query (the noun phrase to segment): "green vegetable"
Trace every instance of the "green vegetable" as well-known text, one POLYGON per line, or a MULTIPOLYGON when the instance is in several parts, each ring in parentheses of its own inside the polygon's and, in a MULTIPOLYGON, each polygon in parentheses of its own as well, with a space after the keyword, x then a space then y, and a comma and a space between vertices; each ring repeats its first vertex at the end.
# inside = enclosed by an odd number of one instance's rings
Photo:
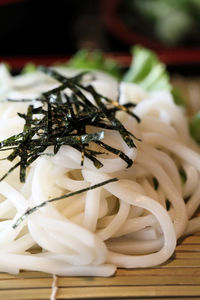
POLYGON ((196 141, 196 142, 200 144, 200 110, 192 119, 190 123, 190 131, 191 135, 196 141))
POLYGON ((185 105, 185 101, 181 94, 180 93, 178 89, 172 86, 171 93, 173 97, 174 101, 177 105, 181 105, 183 106, 185 105))
POLYGON ((131 65, 129 69, 124 76, 122 80, 128 82, 136 83, 137 84, 147 91, 167 90, 171 92, 174 99, 175 103, 179 105, 183 105, 184 101, 181 96, 179 92, 172 86, 170 82, 170 78, 165 65, 161 63, 159 59, 154 52, 140 46, 136 46, 132 48, 133 59, 131 65))
POLYGON ((187 178, 186 174, 183 168, 182 167, 179 171, 180 177, 183 184, 186 182, 187 178))
POLYGON ((143 48, 139 46, 136 46, 132 48, 133 59, 130 67, 123 79, 123 81, 136 83, 148 91, 161 90, 171 90, 171 85, 169 82, 169 76, 166 70, 165 65, 161 63, 155 53, 147 49, 143 48))
POLYGON ((100 70, 105 72, 119 79, 120 79, 121 75, 121 65, 113 59, 104 57, 102 51, 98 50, 91 52, 85 49, 82 49, 75 54, 68 63, 67 66, 79 69, 92 70, 100 70))
POLYGON ((173 87, 170 82, 170 77, 166 69, 165 64, 161 63, 159 59, 156 54, 152 51, 148 49, 144 48, 140 46, 134 46, 132 49, 133 60, 128 70, 122 78, 122 68, 114 59, 105 58, 100 50, 98 50, 91 52, 85 49, 78 51, 72 58, 66 66, 79 69, 90 70, 100 70, 112 75, 123 81, 135 83, 139 85, 147 91, 166 90, 171 92, 175 102, 178 105, 184 105, 185 102, 178 90, 173 87))
MULTIPOLYGON (((126 9, 130 12, 137 14, 140 18, 140 19, 145 21, 147 25, 146 33, 153 33, 153 37, 156 38, 164 44, 169 45, 176 45, 182 43, 188 39, 188 38, 198 42, 198 36, 200 25, 200 1, 198 0, 134 0, 126 0, 129 5, 126 9)), ((134 20, 130 23, 134 24, 134 20)))
POLYGON ((34 63, 30 62, 26 64, 22 70, 21 73, 24 74, 30 73, 36 71, 37 67, 34 63))

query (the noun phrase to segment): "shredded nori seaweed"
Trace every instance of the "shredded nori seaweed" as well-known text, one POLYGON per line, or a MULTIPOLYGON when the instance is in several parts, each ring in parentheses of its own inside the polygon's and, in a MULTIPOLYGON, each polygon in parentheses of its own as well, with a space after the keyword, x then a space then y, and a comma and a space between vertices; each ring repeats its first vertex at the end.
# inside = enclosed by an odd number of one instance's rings
MULTIPOLYGON (((98 128, 118 131, 124 141, 130 148, 135 147, 133 139, 135 136, 126 129, 116 116, 117 111, 123 111, 135 118, 139 123, 140 119, 130 110, 135 104, 120 105, 117 101, 113 101, 99 94, 91 85, 87 85, 82 83, 84 76, 89 72, 83 72, 73 77, 68 78, 48 67, 41 66, 39 69, 46 74, 54 78, 60 83, 58 87, 52 89, 44 93, 34 101, 39 101, 40 107, 34 107, 33 101, 28 107, 26 114, 18 113, 19 117, 23 118, 25 122, 23 130, 21 133, 14 135, 0 142, 0 151, 9 150, 13 150, 5 159, 12 161, 16 158, 20 160, 4 174, 0 181, 10 174, 15 168, 20 167, 20 181, 25 183, 26 177, 26 171, 30 164, 40 156, 45 154, 46 149, 52 145, 54 155, 58 152, 61 146, 65 145, 69 145, 81 152, 81 160, 80 164, 83 165, 85 157, 89 158, 98 169, 104 165, 98 159, 98 155, 108 151, 118 156, 127 163, 127 167, 131 166, 133 162, 127 155, 120 150, 113 147, 102 142, 104 135, 104 131, 98 128), (94 143, 104 150, 96 151, 90 149, 90 143, 94 143), (99 129, 94 133, 88 132, 88 125, 99 129), (88 99, 87 94, 93 97, 94 104, 88 99)), ((32 100, 26 99, 21 100, 27 102, 32 100)), ((16 100, 7 100, 11 102, 16 100)), ((51 153, 46 154, 51 156, 51 153)))
POLYGON ((38 205, 31 208, 27 209, 25 213, 20 216, 13 225, 12 224, 13 229, 17 228, 22 221, 27 217, 39 209, 43 207, 47 204, 51 202, 53 202, 77 195, 85 192, 91 190, 95 189, 110 183, 118 181, 118 179, 116 178, 113 178, 106 180, 91 186, 75 191, 71 192, 67 194, 62 195, 62 196, 50 199, 43 202, 38 205))

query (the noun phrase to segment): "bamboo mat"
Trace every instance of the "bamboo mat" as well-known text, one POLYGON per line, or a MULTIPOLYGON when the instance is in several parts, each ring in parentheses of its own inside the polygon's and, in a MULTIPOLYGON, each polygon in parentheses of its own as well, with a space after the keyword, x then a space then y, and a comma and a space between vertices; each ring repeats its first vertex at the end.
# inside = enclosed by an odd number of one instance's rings
MULTIPOLYGON (((174 256, 166 263, 156 268, 140 269, 130 269, 132 270, 119 269, 115 275, 109 278, 75 277, 58 277, 56 285, 57 287, 57 294, 56 299, 93 299, 97 298, 104 299, 163 299, 167 300, 172 298, 179 299, 200 299, 200 235, 195 235, 186 238, 178 244, 174 256)), ((43 300, 50 299, 52 291, 53 277, 48 274, 36 272, 22 272, 18 275, 0 274, 0 299, 13 300, 34 300, 38 299, 43 300)))
MULTIPOLYGON (((200 299, 200 234, 188 237, 179 242, 173 257, 164 264, 156 268, 140 269, 130 269, 132 270, 119 269, 113 277, 108 278, 76 277, 58 277, 56 280, 57 292, 56 299, 122 299, 135 299, 142 300, 155 299, 159 300, 180 299, 200 299)), ((36 272, 22 272, 18 275, 0 274, 0 300, 45 300, 50 299, 52 292, 52 286, 54 282, 54 278, 48 274, 36 272)), ((200 79, 184 79, 177 77, 172 80, 176 86, 182 89, 184 95, 192 100, 188 106, 189 109, 192 113, 200 109, 200 102, 199 98, 200 92, 200 79)))

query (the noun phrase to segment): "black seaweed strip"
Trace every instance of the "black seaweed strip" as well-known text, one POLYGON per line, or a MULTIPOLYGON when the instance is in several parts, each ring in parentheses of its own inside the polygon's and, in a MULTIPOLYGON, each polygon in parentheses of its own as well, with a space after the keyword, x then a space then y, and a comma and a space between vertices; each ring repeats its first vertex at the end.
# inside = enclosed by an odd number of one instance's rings
POLYGON ((129 147, 135 147, 133 140, 134 135, 125 129, 121 122, 115 116, 116 112, 120 110, 130 113, 127 106, 122 106, 115 102, 97 93, 92 86, 84 86, 79 83, 87 72, 82 73, 70 78, 61 75, 55 71, 46 67, 41 67, 42 71, 58 80, 61 84, 60 86, 44 93, 36 100, 42 102, 41 106, 33 109, 33 105, 29 105, 26 114, 19 114, 19 116, 25 120, 24 131, 18 135, 13 136, 5 140, 0 143, 0 150, 5 147, 13 151, 7 158, 13 160, 18 156, 21 162, 20 169, 20 180, 25 182, 26 168, 49 146, 54 146, 54 154, 56 154, 62 145, 70 145, 81 152, 81 164, 82 166, 86 155, 94 164, 98 169, 104 165, 96 158, 96 155, 104 153, 91 150, 85 147, 91 142, 96 142, 104 149, 117 155, 126 162, 129 167, 133 163, 123 152, 101 142, 103 135, 102 130, 92 134, 87 133, 86 128, 89 125, 95 127, 117 130, 123 139, 129 147), (82 91, 87 91, 93 98, 96 104, 91 103, 82 91), (70 96, 62 93, 67 87, 72 92, 70 96), (114 107, 108 108, 104 103, 105 101, 114 107), (37 114, 41 114, 43 119, 37 119, 37 114), (36 134, 36 138, 32 137, 36 134))
MULTIPOLYGON (((87 158, 91 160, 96 168, 98 169, 104 166, 103 165, 96 157, 95 157, 93 152, 88 151, 88 149, 85 149, 85 153, 84 153, 87 158)), ((76 147, 76 148, 72 146, 72 147, 81 152, 82 152, 82 148, 80 147, 76 147)))
POLYGON ((20 166, 20 162, 17 163, 6 172, 0 179, 0 181, 4 180, 7 176, 19 166, 20 166))
POLYGON ((96 141, 95 143, 101 146, 110 152, 118 156, 127 163, 127 168, 131 167, 133 163, 133 161, 125 154, 120 150, 112 147, 108 145, 101 141, 96 141))
POLYGON ((136 147, 132 139, 131 138, 129 133, 118 119, 113 116, 115 115, 110 114, 106 107, 101 100, 101 98, 95 91, 94 89, 91 85, 87 87, 87 90, 94 94, 94 98, 97 104, 102 110, 103 112, 110 121, 114 128, 118 131, 125 142, 130 148, 135 147, 136 147))
POLYGON ((98 188, 110 183, 118 181, 118 178, 113 178, 96 184, 70 193, 63 195, 59 197, 54 198, 45 201, 40 204, 29 209, 17 219, 17 221, 12 225, 13 229, 16 229, 23 220, 24 222, 24 219, 39 209, 45 206, 46 204, 60 200, 74 196, 88 191, 91 190, 98 188))

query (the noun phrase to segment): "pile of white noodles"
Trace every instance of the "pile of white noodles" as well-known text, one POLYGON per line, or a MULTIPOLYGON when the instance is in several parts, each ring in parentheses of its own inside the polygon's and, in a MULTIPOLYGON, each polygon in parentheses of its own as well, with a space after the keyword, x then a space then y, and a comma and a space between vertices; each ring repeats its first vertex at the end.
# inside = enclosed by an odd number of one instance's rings
MULTIPOLYGON (((119 91, 121 104, 132 101, 138 104, 133 110, 142 120, 138 124, 133 118, 122 112, 117 115, 125 127, 143 141, 136 141, 137 149, 128 147, 117 132, 105 130, 105 142, 114 147, 120 149, 134 161, 133 166, 127 170, 125 161, 116 156, 106 155, 100 159, 104 165, 101 169, 97 170, 91 161, 85 158, 84 167, 80 166, 81 154, 69 146, 63 146, 55 157, 42 156, 31 165, 24 185, 19 180, 19 169, 12 172, 4 181, 0 182, 0 272, 17 273, 21 270, 33 270, 72 276, 111 276, 117 267, 128 268, 142 268, 162 264, 173 254, 178 237, 200 231, 200 217, 194 217, 200 203, 200 148, 189 135, 186 115, 183 109, 175 105, 169 92, 162 91, 148 94, 136 85, 128 83, 119 84, 112 77, 95 71, 96 78, 90 82, 98 92, 116 101, 119 91), (119 177, 118 181, 73 197, 58 201, 47 205, 29 216, 15 229, 11 227, 26 210, 48 199, 98 183, 113 177, 119 177), (186 182, 181 179, 180 170, 186 173, 186 182)), ((23 130, 23 119, 18 116, 16 112, 25 112, 29 103, 22 102, 14 103, 3 101, 7 98, 17 99, 37 97, 41 93, 59 84, 39 71, 28 74, 11 77, 3 64, 0 69, 0 141, 23 130)), ((0 164, 0 176, 4 175, 9 168, 17 162, 2 160, 0 164)), ((75 71, 64 69, 59 69, 62 74, 71 76, 75 71)), ((7 153, 1 151, 0 158, 6 157, 7 153)))

